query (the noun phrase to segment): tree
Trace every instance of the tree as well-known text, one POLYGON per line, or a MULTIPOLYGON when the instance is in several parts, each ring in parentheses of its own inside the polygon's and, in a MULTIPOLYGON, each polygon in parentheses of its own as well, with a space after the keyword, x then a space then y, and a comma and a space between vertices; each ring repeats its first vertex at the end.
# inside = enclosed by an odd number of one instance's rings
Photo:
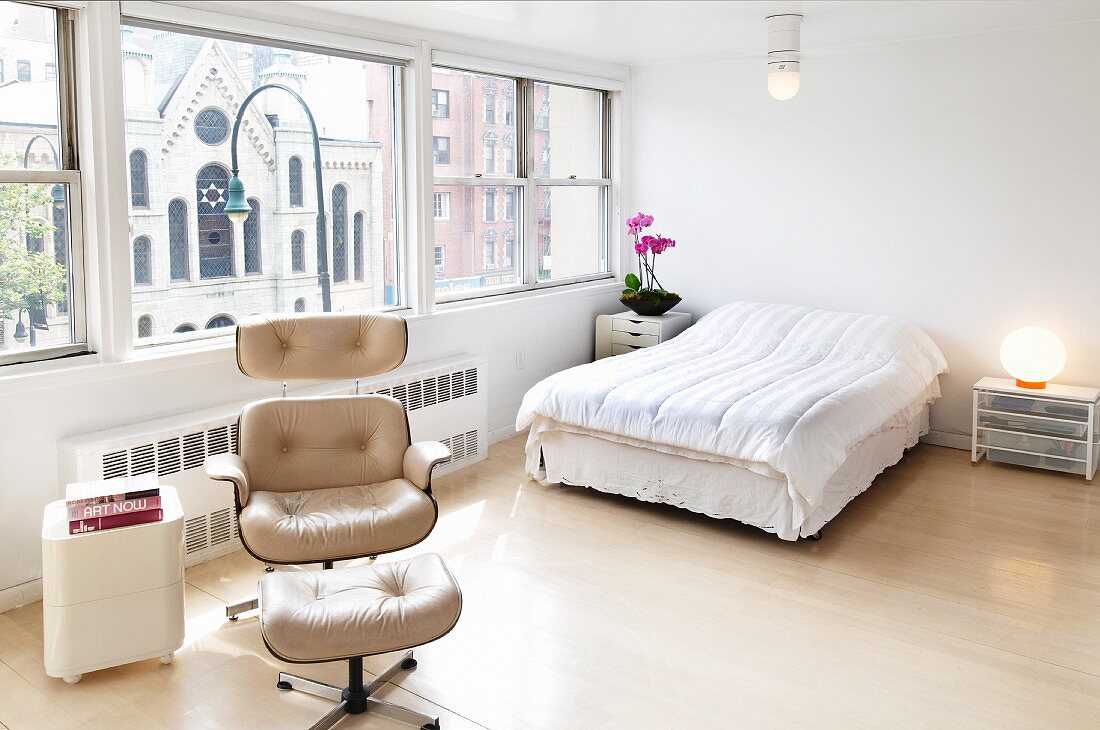
MULTIPOLYGON (((19 310, 44 308, 46 304, 64 301, 67 291, 67 273, 65 267, 56 262, 51 253, 28 251, 26 244, 27 237, 43 238, 54 230, 54 226, 34 213, 49 210, 53 204, 50 184, 1 183, 0 188, 0 318, 19 317, 19 310)), ((12 160, 0 159, 0 166, 11 167, 12 160)))

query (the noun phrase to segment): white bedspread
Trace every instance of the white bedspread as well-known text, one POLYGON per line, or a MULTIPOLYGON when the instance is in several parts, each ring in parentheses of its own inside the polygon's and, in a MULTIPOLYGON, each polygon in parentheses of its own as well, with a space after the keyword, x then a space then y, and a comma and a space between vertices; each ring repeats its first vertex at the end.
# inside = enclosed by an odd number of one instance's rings
POLYGON ((938 396, 938 375, 947 371, 946 359, 930 338, 916 326, 892 317, 825 311, 787 305, 735 302, 713 311, 675 339, 658 346, 568 369, 542 380, 527 392, 517 417, 517 430, 538 419, 627 442, 643 442, 693 452, 713 461, 764 464, 787 478, 789 494, 804 512, 815 507, 826 484, 856 446, 873 433, 938 396))

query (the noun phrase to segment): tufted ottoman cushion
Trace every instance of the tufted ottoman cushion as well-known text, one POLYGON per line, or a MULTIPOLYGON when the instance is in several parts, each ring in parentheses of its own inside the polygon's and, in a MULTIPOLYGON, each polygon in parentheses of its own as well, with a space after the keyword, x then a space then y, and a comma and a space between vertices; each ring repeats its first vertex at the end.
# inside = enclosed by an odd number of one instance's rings
POLYGON ((264 575, 260 582, 259 600, 261 629, 265 643, 272 653, 285 661, 302 663, 323 662, 389 652, 425 644, 446 634, 457 623, 461 610, 461 594, 457 584, 441 558, 433 553, 397 562, 317 571, 276 572, 264 575))

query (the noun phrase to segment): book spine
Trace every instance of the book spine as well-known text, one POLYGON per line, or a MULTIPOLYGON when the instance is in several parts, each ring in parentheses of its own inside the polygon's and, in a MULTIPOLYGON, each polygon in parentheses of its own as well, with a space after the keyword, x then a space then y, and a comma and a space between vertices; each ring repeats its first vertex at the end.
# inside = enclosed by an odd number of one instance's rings
POLYGON ((159 521, 163 519, 163 509, 152 509, 141 512, 133 512, 105 517, 87 519, 69 520, 69 534, 77 534, 98 531, 159 521))
POLYGON ((129 492, 110 495, 105 495, 67 500, 67 507, 76 507, 89 504, 100 504, 114 502, 120 502, 133 499, 159 497, 160 493, 159 487, 150 489, 129 492))
POLYGON ((90 519, 104 517, 109 517, 120 514, 134 513, 161 508, 161 499, 159 495, 150 497, 133 498, 115 502, 100 503, 69 507, 69 520, 90 519))

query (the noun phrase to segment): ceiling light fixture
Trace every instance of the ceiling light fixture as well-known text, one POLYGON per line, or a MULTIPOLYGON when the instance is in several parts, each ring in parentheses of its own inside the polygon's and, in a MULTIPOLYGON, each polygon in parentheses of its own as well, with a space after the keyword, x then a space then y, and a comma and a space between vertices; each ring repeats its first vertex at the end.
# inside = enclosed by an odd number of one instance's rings
POLYGON ((768 33, 768 71, 767 80, 769 94, 776 100, 785 101, 791 99, 797 94, 800 84, 800 28, 803 18, 801 14, 779 14, 765 17, 768 33))

